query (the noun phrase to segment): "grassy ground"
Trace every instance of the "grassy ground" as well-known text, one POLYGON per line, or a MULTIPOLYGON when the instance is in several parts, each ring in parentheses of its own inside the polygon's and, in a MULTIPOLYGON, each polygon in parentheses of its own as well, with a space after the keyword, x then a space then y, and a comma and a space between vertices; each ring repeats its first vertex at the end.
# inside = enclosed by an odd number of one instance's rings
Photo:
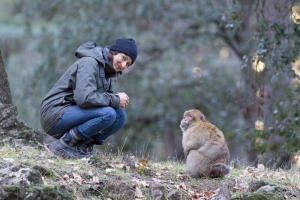
MULTIPOLYGON (((64 159, 55 156, 45 148, 39 150, 28 146, 18 147, 20 146, 13 147, 9 145, 0 146, 0 161, 8 161, 13 163, 17 163, 32 167, 37 165, 49 170, 43 176, 44 182, 46 186, 66 185, 74 196, 74 199, 125 199, 118 191, 123 194, 122 187, 126 185, 125 191, 133 190, 135 199, 151 199, 151 194, 149 184, 154 181, 160 182, 164 186, 165 196, 166 200, 168 194, 173 193, 178 197, 174 199, 216 199, 216 196, 222 183, 228 183, 231 195, 231 199, 249 199, 246 194, 252 191, 253 183, 257 182, 280 188, 280 199, 299 199, 300 189, 300 170, 296 168, 286 171, 280 169, 274 170, 267 169, 263 165, 259 165, 255 168, 246 166, 238 169, 232 168, 230 174, 223 178, 215 179, 204 178, 198 179, 189 177, 185 172, 183 162, 177 162, 171 161, 156 163, 144 158, 139 158, 128 155, 111 155, 101 152, 96 152, 90 159, 64 159)), ((268 198, 255 198, 258 199, 276 199, 265 195, 268 198)))

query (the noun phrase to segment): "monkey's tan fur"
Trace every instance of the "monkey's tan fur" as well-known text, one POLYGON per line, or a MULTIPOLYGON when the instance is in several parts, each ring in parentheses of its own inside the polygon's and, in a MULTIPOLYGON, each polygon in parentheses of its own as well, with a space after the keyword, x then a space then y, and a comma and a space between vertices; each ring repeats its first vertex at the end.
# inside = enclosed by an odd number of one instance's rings
POLYGON ((183 133, 182 145, 184 150, 184 154, 186 157, 186 170, 191 176, 196 177, 218 177, 223 176, 229 173, 229 168, 227 165, 229 161, 230 154, 223 133, 214 125, 210 123, 205 120, 205 117, 199 110, 193 109, 185 112, 182 120, 181 121, 180 127, 183 133))

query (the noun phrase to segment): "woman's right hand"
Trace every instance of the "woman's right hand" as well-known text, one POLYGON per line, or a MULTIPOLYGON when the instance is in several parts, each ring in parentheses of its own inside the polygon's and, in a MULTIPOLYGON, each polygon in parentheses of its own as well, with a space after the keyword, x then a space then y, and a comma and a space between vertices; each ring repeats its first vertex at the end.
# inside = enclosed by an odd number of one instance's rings
POLYGON ((117 93, 118 97, 119 95, 120 101, 119 107, 124 108, 129 104, 129 101, 130 99, 126 93, 122 92, 123 93, 117 93))

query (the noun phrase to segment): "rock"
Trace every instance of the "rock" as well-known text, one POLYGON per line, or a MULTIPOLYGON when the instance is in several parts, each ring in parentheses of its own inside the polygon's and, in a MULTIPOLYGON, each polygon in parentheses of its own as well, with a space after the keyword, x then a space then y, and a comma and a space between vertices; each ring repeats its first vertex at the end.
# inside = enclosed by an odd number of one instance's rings
POLYGON ((259 192, 264 192, 262 191, 270 192, 274 192, 275 191, 277 187, 275 186, 266 185, 262 187, 261 187, 256 191, 259 192))
POLYGON ((156 181, 153 181, 149 183, 150 191, 151 199, 156 200, 161 200, 165 199, 164 196, 164 186, 160 183, 156 181))
POLYGON ((0 200, 20 200, 24 199, 25 195, 26 195, 25 191, 26 191, 24 187, 20 186, 4 186, 0 185, 0 200))
POLYGON ((127 155, 122 158, 122 162, 127 166, 128 166, 132 169, 135 169, 135 164, 134 160, 133 160, 127 155))
POLYGON ((4 179, 0 181, 1 185, 7 186, 16 185, 26 186, 35 185, 43 185, 43 180, 41 174, 37 171, 32 168, 28 167, 23 167, 25 168, 20 168, 19 170, 15 172, 11 171, 4 179))
POLYGON ((45 186, 42 177, 42 173, 46 175, 50 172, 47 169, 37 165, 32 168, 28 166, 24 166, 19 164, 14 164, 10 162, 0 162, 0 200, 19 200, 24 199, 28 200, 41 199, 54 199, 69 200, 73 199, 72 194, 68 191, 66 187, 60 185, 52 187, 45 186))
POLYGON ((123 182, 116 182, 118 183, 113 183, 109 185, 107 185, 105 190, 109 192, 109 197, 111 197, 115 199, 134 199, 135 197, 135 192, 134 188, 130 187, 127 183, 123 182))
POLYGON ((219 200, 229 200, 231 196, 230 190, 229 188, 229 184, 227 183, 222 183, 221 188, 220 186, 220 191, 219 191, 216 199, 219 200))
POLYGON ((250 182, 248 190, 249 192, 253 192, 257 190, 261 187, 267 185, 267 183, 261 180, 254 180, 250 182))
POLYGON ((179 190, 173 190, 169 192, 167 196, 168 196, 168 199, 173 200, 181 200, 181 196, 178 191, 179 190))
POLYGON ((41 176, 53 176, 54 174, 54 172, 53 171, 46 168, 42 166, 36 165, 32 168, 38 171, 43 175, 41 176))

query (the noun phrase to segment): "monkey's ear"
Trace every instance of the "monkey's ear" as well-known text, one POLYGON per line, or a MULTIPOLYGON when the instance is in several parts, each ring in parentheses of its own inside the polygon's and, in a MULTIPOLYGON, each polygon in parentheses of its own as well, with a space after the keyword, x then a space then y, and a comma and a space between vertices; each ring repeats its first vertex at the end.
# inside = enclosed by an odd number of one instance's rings
POLYGON ((200 116, 201 121, 205 121, 205 116, 203 115, 200 116))

